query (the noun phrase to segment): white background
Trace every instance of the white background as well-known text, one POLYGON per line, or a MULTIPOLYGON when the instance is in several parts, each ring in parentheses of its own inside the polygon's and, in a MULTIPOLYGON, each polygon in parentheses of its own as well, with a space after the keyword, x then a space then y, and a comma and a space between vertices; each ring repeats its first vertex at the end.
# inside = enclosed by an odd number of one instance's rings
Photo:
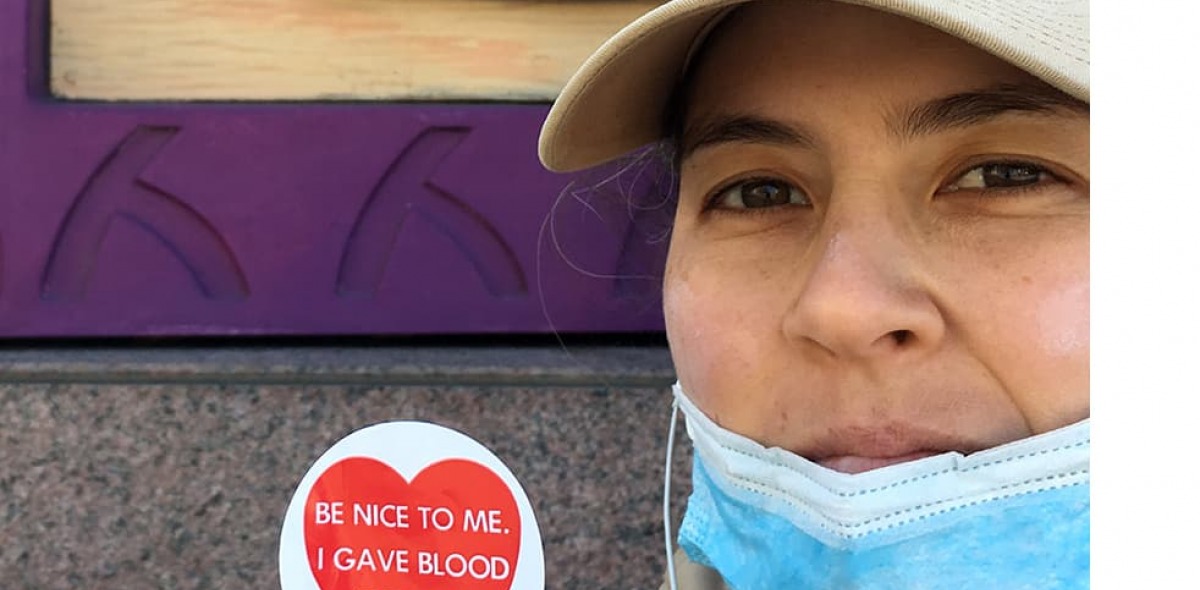
POLYGON ((1136 1, 1092 0, 1092 320, 1093 510, 1092 559, 1094 588, 1109 589, 1194 587, 1197 577, 1200 492, 1197 462, 1200 457, 1200 218, 1200 124, 1200 93, 1196 91, 1200 52, 1200 11, 1194 1, 1136 1))

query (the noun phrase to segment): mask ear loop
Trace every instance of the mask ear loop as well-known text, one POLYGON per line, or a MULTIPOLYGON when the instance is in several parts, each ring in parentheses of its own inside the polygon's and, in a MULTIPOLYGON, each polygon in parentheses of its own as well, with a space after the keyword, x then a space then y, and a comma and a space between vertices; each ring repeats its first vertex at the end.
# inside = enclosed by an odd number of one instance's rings
POLYGON ((673 398, 672 403, 672 411, 667 440, 666 459, 664 471, 663 502, 663 515, 668 583, 670 590, 678 590, 674 561, 671 526, 670 493, 672 459, 678 411, 678 400, 673 398))

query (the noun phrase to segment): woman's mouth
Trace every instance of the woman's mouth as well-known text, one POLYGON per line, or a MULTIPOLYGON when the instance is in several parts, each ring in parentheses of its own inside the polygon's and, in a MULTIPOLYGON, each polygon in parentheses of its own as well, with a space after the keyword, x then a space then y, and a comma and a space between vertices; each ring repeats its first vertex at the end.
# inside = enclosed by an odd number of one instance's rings
POLYGON ((848 474, 855 474, 955 451, 965 455, 992 446, 951 431, 946 431, 910 420, 890 419, 865 424, 839 425, 824 430, 823 435, 804 448, 792 451, 829 469, 848 474))
POLYGON ((860 473, 892 465, 916 460, 940 454, 943 451, 918 451, 892 457, 875 457, 848 455, 833 456, 820 459, 815 462, 827 468, 844 473, 851 474, 860 473))

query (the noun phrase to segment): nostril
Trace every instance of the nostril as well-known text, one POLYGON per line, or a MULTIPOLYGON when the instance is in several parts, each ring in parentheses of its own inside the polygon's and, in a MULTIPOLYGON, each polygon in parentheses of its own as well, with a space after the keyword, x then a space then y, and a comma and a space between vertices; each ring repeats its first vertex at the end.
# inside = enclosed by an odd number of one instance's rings
POLYGON ((912 331, 906 330, 897 330, 890 333, 897 345, 904 345, 913 335, 912 331))

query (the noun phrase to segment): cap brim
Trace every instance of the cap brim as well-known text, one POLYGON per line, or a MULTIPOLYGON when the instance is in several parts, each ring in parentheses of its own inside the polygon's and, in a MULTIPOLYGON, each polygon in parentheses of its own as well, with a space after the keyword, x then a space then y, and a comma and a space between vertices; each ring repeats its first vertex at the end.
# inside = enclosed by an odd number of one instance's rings
MULTIPOLYGON (((679 83, 689 55, 700 33, 726 8, 754 0, 675 0, 656 8, 621 30, 589 57, 564 88, 545 121, 539 141, 539 157, 546 168, 560 172, 574 171, 609 161, 661 138, 664 110, 674 88, 679 83)), ((1090 101, 1088 2, 1047 2, 1039 0, 837 0, 887 11, 932 26, 992 53, 1080 100, 1090 101)))

